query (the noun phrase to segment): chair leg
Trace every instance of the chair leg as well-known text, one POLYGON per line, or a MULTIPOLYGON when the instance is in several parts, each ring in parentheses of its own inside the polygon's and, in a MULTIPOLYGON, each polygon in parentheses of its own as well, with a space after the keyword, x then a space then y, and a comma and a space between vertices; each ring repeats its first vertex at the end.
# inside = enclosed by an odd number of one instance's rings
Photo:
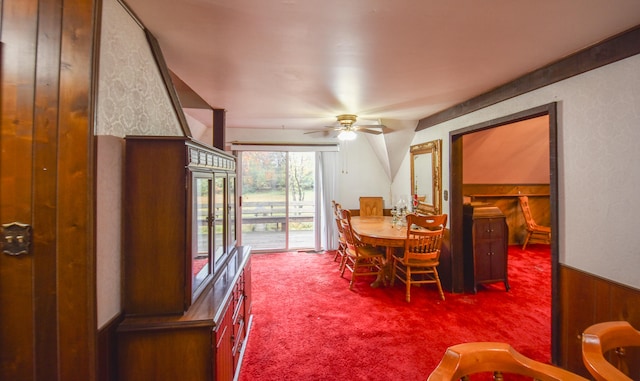
POLYGON ((356 272, 358 268, 358 261, 356 260, 354 260, 353 267, 353 269, 349 285, 349 289, 352 290, 353 288, 354 283, 356 275, 356 272))
POLYGON ((523 245, 522 250, 525 250, 527 244, 531 237, 532 233, 529 231, 528 231, 523 245))
POLYGON ((396 273, 397 273, 396 268, 396 261, 397 261, 394 257, 392 260, 391 267, 392 265, 391 272, 390 286, 393 287, 395 283, 396 273))
POLYGON ((406 287, 406 302, 410 302, 410 295, 411 279, 411 275, 410 266, 407 266, 406 269, 406 279, 405 283, 406 287))
POLYGON ((344 261, 344 263, 341 269, 340 274, 341 277, 344 277, 344 273, 347 267, 347 262, 348 260, 346 252, 345 255, 343 259, 344 261))
POLYGON ((436 267, 433 268, 434 273, 434 277, 436 281, 436 283, 440 296, 443 301, 445 300, 445 298, 441 284, 438 272, 436 267))

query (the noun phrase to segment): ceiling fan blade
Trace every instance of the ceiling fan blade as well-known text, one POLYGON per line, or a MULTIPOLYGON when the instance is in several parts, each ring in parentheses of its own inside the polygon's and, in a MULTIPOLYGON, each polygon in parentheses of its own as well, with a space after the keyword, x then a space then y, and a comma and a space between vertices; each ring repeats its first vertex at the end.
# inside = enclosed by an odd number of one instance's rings
POLYGON ((326 129, 324 130, 317 130, 306 132, 304 134, 323 133, 327 133, 335 131, 339 131, 343 129, 341 127, 329 126, 325 126, 326 129))
POLYGON ((332 138, 337 136, 339 132, 337 130, 333 129, 328 129, 326 130, 318 130, 306 132, 303 134, 313 134, 317 136, 318 137, 327 137, 332 138))
POLYGON ((377 135, 382 134, 382 131, 379 131, 366 128, 361 128, 359 127, 355 129, 356 132, 360 132, 377 135))
POLYGON ((381 124, 369 125, 357 124, 359 125, 354 126, 354 128, 361 128, 378 129, 385 129, 386 127, 386 126, 381 124))

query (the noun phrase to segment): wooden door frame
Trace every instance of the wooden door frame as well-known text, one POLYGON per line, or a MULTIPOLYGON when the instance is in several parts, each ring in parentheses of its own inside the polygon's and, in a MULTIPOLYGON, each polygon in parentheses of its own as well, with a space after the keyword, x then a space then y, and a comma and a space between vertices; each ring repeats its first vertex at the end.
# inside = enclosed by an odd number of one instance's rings
MULTIPOLYGON (((551 103, 453 131, 449 132, 450 156, 450 183, 449 187, 451 191, 450 210, 451 248, 452 258, 453 292, 464 292, 463 255, 463 168, 462 164, 463 152, 463 136, 471 133, 506 125, 541 116, 548 115, 549 119, 549 145, 550 189, 551 227, 553 232, 558 232, 559 223, 558 192, 557 120, 557 102, 551 103)), ((559 359, 560 339, 559 292, 559 234, 553 234, 551 245, 551 362, 557 364, 559 359)))

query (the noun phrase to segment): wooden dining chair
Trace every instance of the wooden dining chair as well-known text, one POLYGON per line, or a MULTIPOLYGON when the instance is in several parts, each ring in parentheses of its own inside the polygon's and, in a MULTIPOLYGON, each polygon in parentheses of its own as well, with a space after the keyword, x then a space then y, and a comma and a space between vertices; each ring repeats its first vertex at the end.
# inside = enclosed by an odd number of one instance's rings
POLYGON ((334 201, 332 201, 333 212, 334 214, 333 218, 337 226, 338 238, 338 247, 334 256, 334 262, 339 258, 340 259, 339 266, 339 270, 341 273, 343 268, 346 260, 346 249, 347 247, 346 240, 342 226, 340 212, 342 209, 341 204, 334 201))
POLYGON ((503 380, 503 373, 507 373, 531 377, 535 380, 548 381, 586 381, 587 379, 561 368, 539 362, 522 355, 507 343, 491 342, 471 342, 452 346, 447 349, 440 363, 430 375, 427 381, 439 381, 468 380, 470 375, 481 373, 493 373, 494 380, 503 380))
POLYGON ((359 197, 360 207, 360 216, 383 216, 383 197, 359 197))
POLYGON ((526 196, 519 196, 519 203, 525 219, 526 228, 527 232, 522 249, 523 250, 525 249, 527 244, 533 239, 547 244, 551 244, 551 228, 547 226, 542 226, 537 224, 533 217, 530 209, 528 197, 526 196))
POLYGON ((410 303, 410 290, 412 284, 419 284, 436 283, 441 300, 445 300, 437 268, 439 261, 447 218, 447 214, 437 215, 424 215, 408 214, 407 219, 407 236, 405 242, 404 251, 393 255, 393 265, 391 277, 391 286, 397 279, 406 284, 406 301, 410 303))
POLYGON ((345 262, 342 268, 341 277, 347 268, 351 273, 349 288, 352 289, 356 276, 366 276, 377 275, 382 271, 384 258, 385 254, 375 247, 362 243, 352 228, 351 221, 351 212, 347 209, 340 210, 340 219, 346 242, 346 251, 345 262))
POLYGON ((629 365, 636 363, 636 372, 638 372, 637 359, 628 358, 626 351, 630 347, 640 347, 640 331, 637 330, 626 321, 609 321, 595 324, 587 328, 582 335, 582 356, 584 364, 591 375, 598 381, 612 380, 631 381, 633 378, 637 380, 640 374, 634 373, 635 378, 630 377, 629 365))

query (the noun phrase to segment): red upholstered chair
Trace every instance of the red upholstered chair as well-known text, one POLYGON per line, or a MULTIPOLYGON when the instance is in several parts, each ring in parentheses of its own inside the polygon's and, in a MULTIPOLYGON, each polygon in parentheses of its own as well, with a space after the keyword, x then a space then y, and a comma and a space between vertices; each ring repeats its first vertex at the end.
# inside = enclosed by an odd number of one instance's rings
POLYGON ((489 372, 494 374, 494 380, 503 380, 502 373, 507 373, 531 377, 536 380, 547 381, 586 381, 587 379, 563 369, 533 360, 519 353, 508 344, 496 342, 472 342, 452 346, 447 349, 440 363, 430 375, 427 381, 439 381, 468 380, 470 375, 489 372))
MULTIPOLYGON (((626 321, 611 321, 592 325, 585 330, 582 336, 582 354, 584 365, 592 376, 598 381, 614 380, 629 381, 633 380, 628 374, 629 363, 630 359, 625 359, 626 352, 625 348, 632 347, 640 347, 640 331, 637 330, 626 321), (611 351, 613 351, 607 356, 604 355, 611 351), (608 356, 612 361, 607 361, 608 356)), ((634 379, 638 379, 639 374, 635 374, 634 379)))
POLYGON ((528 196, 519 196, 519 202, 525 219, 526 225, 527 235, 524 242, 522 249, 523 251, 531 239, 540 241, 544 243, 550 244, 551 240, 551 229, 550 227, 538 225, 535 221, 532 215, 529 205, 528 196))
POLYGON ((378 275, 383 266, 384 254, 372 246, 362 243, 353 230, 351 224, 351 212, 345 208, 340 211, 340 218, 346 241, 346 252, 345 263, 342 269, 341 276, 343 276, 346 269, 349 269, 351 276, 349 288, 352 289, 356 276, 365 276, 378 275))
POLYGON ((406 284, 406 301, 410 303, 410 290, 412 284, 436 283, 441 300, 445 299, 437 269, 447 220, 447 215, 424 215, 408 214, 407 219, 407 236, 404 251, 393 255, 393 266, 391 278, 392 286, 397 279, 406 284))

